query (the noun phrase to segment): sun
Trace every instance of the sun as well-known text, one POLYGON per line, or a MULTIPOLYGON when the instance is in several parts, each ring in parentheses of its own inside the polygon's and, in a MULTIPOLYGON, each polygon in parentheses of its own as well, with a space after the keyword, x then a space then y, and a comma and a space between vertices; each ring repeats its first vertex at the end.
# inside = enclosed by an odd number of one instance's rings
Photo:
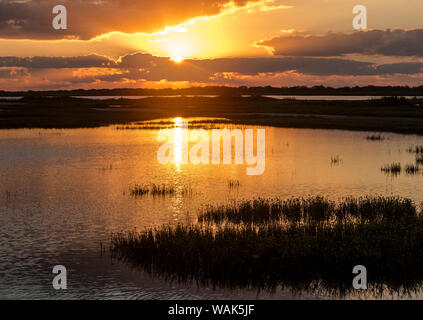
POLYGON ((170 59, 175 62, 178 63, 180 63, 185 59, 180 56, 172 56, 170 59))
POLYGON ((194 52, 194 48, 195 48, 194 44, 192 43, 190 39, 182 38, 178 39, 173 39, 173 41, 168 41, 170 42, 166 43, 164 48, 171 60, 176 63, 180 63, 185 59, 188 57, 192 56, 192 52, 194 52))

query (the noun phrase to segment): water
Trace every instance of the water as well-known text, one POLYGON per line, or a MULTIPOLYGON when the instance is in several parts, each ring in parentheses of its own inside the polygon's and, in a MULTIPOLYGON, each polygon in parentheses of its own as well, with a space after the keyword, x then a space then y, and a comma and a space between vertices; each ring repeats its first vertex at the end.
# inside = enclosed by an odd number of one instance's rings
POLYGON ((114 126, 91 129, 42 130, 21 129, 0 131, 0 298, 107 298, 144 299, 201 298, 205 299, 228 298, 331 298, 320 294, 295 296, 285 289, 272 295, 249 290, 231 291, 168 283, 160 279, 153 279, 139 271, 131 270, 123 264, 111 260, 107 253, 101 254, 100 245, 106 246, 111 232, 145 228, 157 225, 195 222, 199 210, 207 204, 221 204, 236 200, 258 197, 325 195, 334 200, 347 196, 379 195, 396 195, 408 197, 419 203, 423 194, 423 175, 388 177, 380 171, 381 166, 400 161, 403 166, 414 163, 414 156, 406 152, 407 147, 423 144, 423 137, 384 133, 385 141, 366 141, 368 133, 327 130, 266 128, 266 169, 262 176, 246 176, 246 165, 207 165, 159 164, 156 155, 161 143, 156 140, 158 130, 117 130, 114 126), (132 198, 129 191, 132 185, 164 182, 177 188, 176 195, 164 198, 143 197, 132 198), (60 292, 52 290, 52 267, 60 263, 68 268, 68 290, 60 292), (241 186, 232 190, 227 187, 229 178, 239 180, 241 186), (183 195, 182 190, 186 186, 192 187, 193 195, 183 195), (331 164, 331 157, 339 157, 341 163, 331 164))

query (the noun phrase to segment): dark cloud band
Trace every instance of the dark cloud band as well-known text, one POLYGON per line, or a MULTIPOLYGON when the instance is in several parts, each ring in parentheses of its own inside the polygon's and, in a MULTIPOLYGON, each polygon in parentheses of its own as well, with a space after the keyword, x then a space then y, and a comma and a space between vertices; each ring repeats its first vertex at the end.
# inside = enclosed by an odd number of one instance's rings
POLYGON ((122 57, 118 62, 112 60, 105 57, 93 55, 77 57, 34 57, 30 58, 8 57, 0 57, 0 68, 23 68, 35 72, 45 69, 75 69, 90 68, 111 69, 118 71, 98 76, 111 81, 118 81, 124 79, 155 81, 165 80, 175 81, 210 82, 215 75, 226 73, 251 76, 256 76, 262 74, 275 74, 290 71, 294 71, 301 74, 319 76, 372 76, 398 74, 411 75, 422 73, 423 63, 418 62, 385 64, 377 65, 373 63, 334 58, 275 57, 253 58, 240 58, 198 59, 188 59, 179 64, 165 57, 160 57, 144 53, 137 53, 122 57))
POLYGON ((349 34, 337 33, 331 33, 321 36, 314 36, 294 35, 277 37, 267 40, 257 41, 256 45, 270 48, 275 55, 286 56, 338 56, 348 54, 383 55, 388 56, 410 56, 423 57, 423 29, 417 29, 415 30, 387 30, 383 31, 379 30, 365 31, 357 32, 349 34))
POLYGON ((182 1, 166 0, 76 0, 69 1, 63 0, 30 0, 26 1, 6 0, 0 0, 0 38, 49 39, 59 39, 69 37, 73 37, 81 39, 90 39, 99 35, 114 31, 130 33, 141 32, 152 32, 160 30, 168 26, 173 26, 193 18, 201 16, 215 15, 221 13, 228 4, 232 3, 236 6, 244 6, 249 2, 254 2, 260 0, 186 0, 182 1), (66 5, 68 17, 68 30, 53 30, 52 25, 53 15, 52 10, 55 5, 66 5))

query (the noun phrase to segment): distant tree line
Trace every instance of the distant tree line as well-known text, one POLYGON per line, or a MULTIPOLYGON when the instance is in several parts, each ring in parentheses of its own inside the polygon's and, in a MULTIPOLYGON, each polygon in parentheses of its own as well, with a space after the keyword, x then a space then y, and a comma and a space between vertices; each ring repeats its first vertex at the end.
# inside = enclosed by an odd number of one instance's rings
POLYGON ((341 87, 337 88, 321 86, 305 87, 307 86, 283 87, 274 87, 270 86, 260 87, 248 87, 244 86, 238 87, 214 86, 206 86, 204 87, 195 87, 176 89, 169 88, 163 89, 147 89, 143 88, 133 89, 129 88, 113 89, 91 89, 87 90, 83 89, 71 90, 27 91, 19 91, 9 92, 0 90, 0 97, 15 96, 155 96, 178 95, 215 95, 230 96, 253 95, 312 95, 377 96, 423 96, 423 86, 416 87, 402 86, 369 86, 341 87))

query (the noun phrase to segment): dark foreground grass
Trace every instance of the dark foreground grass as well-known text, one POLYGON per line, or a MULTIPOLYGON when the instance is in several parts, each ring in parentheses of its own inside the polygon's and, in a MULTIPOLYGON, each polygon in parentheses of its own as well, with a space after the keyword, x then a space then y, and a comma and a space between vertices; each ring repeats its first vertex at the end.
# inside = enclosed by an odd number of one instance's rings
MULTIPOLYGON (((201 286, 207 286, 231 288, 253 288, 272 291, 280 287, 286 287, 293 290, 318 291, 342 296, 352 292, 353 266, 361 264, 368 269, 369 285, 374 294, 388 291, 402 295, 417 292, 423 282, 423 220, 412 202, 406 199, 363 198, 356 201, 352 200, 336 204, 334 208, 352 208, 363 212, 358 216, 367 216, 366 210, 377 210, 369 216, 375 217, 364 221, 348 222, 344 220, 331 223, 320 223, 313 221, 306 223, 280 223, 272 220, 265 224, 200 224, 188 226, 179 225, 175 227, 165 226, 147 230, 141 233, 133 232, 113 234, 111 238, 111 252, 116 258, 153 275, 163 277, 170 281, 194 282, 201 286)), ((293 200, 292 205, 298 203, 301 208, 314 207, 314 203, 302 204, 303 200, 293 200)), ((324 212, 332 212, 332 203, 323 204, 324 212)), ((267 201, 263 200, 251 209, 254 213, 267 201)))
POLYGON ((423 280, 423 271, 421 267, 423 260, 423 222, 419 220, 394 224, 373 222, 368 224, 337 224, 331 227, 314 225, 292 225, 286 228, 276 224, 264 226, 221 227, 216 230, 202 226, 190 226, 164 227, 143 233, 116 234, 112 236, 112 251, 118 259, 125 261, 134 267, 139 267, 151 274, 178 281, 196 281, 199 285, 232 288, 254 288, 272 290, 278 287, 288 287, 295 290, 319 290, 342 295, 352 291, 352 268, 359 264, 366 266, 369 273, 369 284, 375 291, 387 288, 401 294, 410 293, 416 290, 423 280))
POLYGON ((336 202, 320 196, 305 198, 292 198, 284 200, 280 199, 258 199, 236 203, 215 207, 208 207, 198 217, 198 222, 208 222, 219 223, 223 222, 240 223, 266 223, 274 221, 299 223, 348 222, 382 222, 380 221, 392 222, 396 221, 400 218, 417 218, 418 214, 416 207, 411 200, 397 197, 363 197, 357 198, 349 197, 340 202, 336 202))

